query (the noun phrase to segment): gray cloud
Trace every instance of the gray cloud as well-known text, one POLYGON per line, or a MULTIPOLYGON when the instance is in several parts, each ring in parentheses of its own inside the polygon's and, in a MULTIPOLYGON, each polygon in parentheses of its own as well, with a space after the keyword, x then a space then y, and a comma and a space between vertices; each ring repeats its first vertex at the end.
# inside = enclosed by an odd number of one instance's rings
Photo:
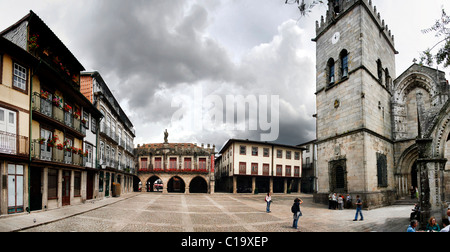
MULTIPOLYGON (((64 23, 65 28, 75 32, 75 37, 70 36, 71 47, 84 49, 75 53, 88 70, 98 70, 110 87, 135 126, 137 134, 136 144, 161 141, 162 132, 167 127, 171 133, 170 140, 180 142, 210 143, 219 146, 229 138, 238 138, 259 140, 262 132, 261 128, 252 131, 226 130, 226 125, 198 130, 181 130, 182 124, 170 121, 177 108, 171 108, 172 99, 183 94, 193 99, 195 87, 201 86, 204 97, 213 94, 220 96, 224 102, 227 95, 280 95, 280 135, 278 141, 289 144, 296 144, 310 140, 315 137, 311 133, 315 128, 312 116, 314 112, 314 62, 303 41, 309 41, 309 36, 293 21, 288 21, 281 24, 279 20, 287 20, 279 16, 263 19, 270 6, 252 16, 243 16, 238 13, 233 14, 238 20, 217 20, 220 8, 229 8, 229 1, 218 1, 203 3, 197 1, 175 0, 168 1, 152 0, 136 0, 130 1, 110 0, 83 1, 62 8, 69 8, 79 19, 64 23), (241 48, 247 48, 236 62, 235 51, 222 43, 219 36, 213 37, 219 27, 226 27, 227 40, 245 40, 245 45, 241 48)), ((253 13, 240 2, 232 2, 238 5, 242 14, 253 13)))

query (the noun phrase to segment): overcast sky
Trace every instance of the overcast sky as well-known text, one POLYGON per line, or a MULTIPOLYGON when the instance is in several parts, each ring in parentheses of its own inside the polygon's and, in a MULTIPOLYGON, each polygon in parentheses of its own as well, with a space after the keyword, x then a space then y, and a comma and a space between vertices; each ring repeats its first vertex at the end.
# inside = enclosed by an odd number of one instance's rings
MULTIPOLYGON (((33 10, 66 45, 88 71, 98 70, 134 125, 136 132, 135 144, 163 142, 165 128, 169 130, 169 142, 177 142, 215 144, 218 150, 230 138, 263 140, 262 133, 279 132, 276 142, 287 144, 298 144, 315 139, 315 120, 312 116, 315 112, 315 43, 310 40, 315 37, 315 21, 325 14, 326 5, 315 7, 309 16, 301 18, 295 5, 285 5, 283 0, 105 0, 3 0, 0 4, 0 30, 5 29, 33 10), (225 97, 235 98, 239 95, 256 99, 259 110, 269 111, 269 119, 246 116, 244 121, 227 120, 226 115, 234 112, 225 97), (256 123, 256 131, 248 127, 256 123), (203 118, 207 123, 198 123, 203 118)), ((372 0, 395 36, 396 49, 401 53, 396 57, 397 63, 396 72, 398 76, 411 65, 413 58, 419 58, 419 53, 439 40, 432 34, 422 34, 421 30, 432 26, 441 14, 441 6, 450 11, 450 0, 372 0)))

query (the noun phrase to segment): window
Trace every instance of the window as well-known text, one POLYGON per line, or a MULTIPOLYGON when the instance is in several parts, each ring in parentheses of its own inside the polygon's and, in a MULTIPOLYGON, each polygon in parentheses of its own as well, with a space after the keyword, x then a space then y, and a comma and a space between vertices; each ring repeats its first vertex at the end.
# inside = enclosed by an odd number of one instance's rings
POLYGON ((240 162, 239 165, 239 174, 246 174, 246 163, 244 162, 240 162))
POLYGON ((276 165, 276 174, 277 176, 281 176, 282 174, 282 165, 276 165))
POLYGON ((286 159, 291 159, 291 151, 286 151, 286 159))
POLYGON ((88 163, 92 164, 93 162, 93 145, 89 144, 86 143, 86 150, 88 153, 87 159, 87 163, 88 163))
POLYGON ((341 53, 340 55, 341 65, 341 79, 349 78, 348 77, 349 70, 348 65, 348 54, 347 50, 344 49, 341 53))
POLYGON ((140 167, 142 169, 147 169, 148 167, 148 158, 141 158, 140 167))
POLYGON ((285 176, 290 177, 291 175, 291 166, 287 165, 286 164, 285 171, 285 176))
POLYGON ((263 175, 264 175, 268 176, 269 174, 269 164, 263 164, 263 175))
POLYGON ((206 158, 200 158, 199 161, 199 170, 203 170, 203 171, 207 170, 206 163, 206 158))
POLYGON ((258 147, 252 147, 252 156, 258 156, 258 147))
POLYGON ((91 131, 95 134, 97 130, 97 123, 95 118, 91 118, 91 131))
POLYGON ((13 86, 21 90, 26 91, 27 85, 27 69, 16 63, 14 63, 13 82, 13 86))
POLYGON ((58 175, 58 170, 52 169, 48 169, 48 199, 57 199, 57 195, 58 175))
POLYGON ((172 170, 176 170, 177 168, 177 158, 170 158, 169 163, 169 168, 172 170))
POLYGON ((295 152, 294 155, 295 160, 300 160, 300 152, 295 152))
POLYGON ((386 155, 378 153, 377 154, 377 168, 378 186, 381 187, 387 187, 388 185, 387 166, 387 160, 386 155))
POLYGON ((100 142, 100 158, 101 162, 99 163, 103 164, 106 164, 105 147, 105 146, 104 142, 100 142))
POLYGON ((155 158, 155 169, 162 169, 161 158, 155 158))
POLYGON ((263 156, 265 157, 269 157, 269 148, 263 148, 263 156))
POLYGON ((184 158, 184 169, 187 170, 191 170, 191 158, 184 158))
POLYGON ((240 154, 242 155, 246 155, 246 146, 240 146, 240 154))
POLYGON ((282 150, 277 150, 277 158, 282 158, 282 150))
POLYGON ((299 177, 300 175, 300 167, 298 166, 294 166, 294 175, 295 177, 299 177))
POLYGON ((74 197, 81 197, 81 172, 74 172, 74 197))
POLYGON ((254 175, 258 175, 258 164, 256 163, 252 163, 251 166, 251 174, 254 175))
POLYGON ((83 111, 84 128, 85 127, 87 129, 89 129, 89 113, 88 113, 85 111, 83 111))
POLYGON ((334 59, 330 58, 327 64, 327 71, 328 75, 327 82, 328 80, 328 85, 331 85, 335 83, 335 63, 334 59))

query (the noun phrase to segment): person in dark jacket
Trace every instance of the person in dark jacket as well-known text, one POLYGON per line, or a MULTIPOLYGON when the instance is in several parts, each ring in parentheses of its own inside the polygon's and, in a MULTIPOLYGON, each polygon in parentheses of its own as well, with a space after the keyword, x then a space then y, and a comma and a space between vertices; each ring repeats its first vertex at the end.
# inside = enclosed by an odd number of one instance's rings
POLYGON ((298 227, 298 220, 300 216, 302 216, 301 210, 300 209, 300 205, 304 202, 301 199, 297 198, 296 198, 292 207, 291 206, 291 210, 293 214, 293 228, 297 229, 298 227))

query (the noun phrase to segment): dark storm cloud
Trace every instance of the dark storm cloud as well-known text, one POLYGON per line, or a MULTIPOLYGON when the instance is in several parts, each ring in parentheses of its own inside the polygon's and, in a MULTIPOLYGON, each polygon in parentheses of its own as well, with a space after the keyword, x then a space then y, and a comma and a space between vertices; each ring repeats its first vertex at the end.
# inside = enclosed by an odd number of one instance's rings
MULTIPOLYGON (((304 109, 304 103, 314 106, 314 63, 301 51, 304 35, 294 21, 289 21, 279 25, 277 34, 273 34, 273 40, 255 46, 243 56, 239 63, 233 63, 230 48, 226 48, 207 33, 213 18, 209 12, 213 5, 220 8, 220 0, 201 5, 197 1, 175 0, 166 1, 154 0, 135 0, 131 1, 109 0, 84 1, 78 6, 79 20, 68 23, 72 30, 77 31, 77 42, 73 42, 77 48, 85 48, 79 53, 80 58, 89 59, 84 64, 87 70, 98 70, 101 74, 135 126, 137 134, 136 144, 151 141, 157 141, 165 128, 173 127, 171 136, 174 141, 209 143, 219 146, 229 138, 238 138, 260 140, 263 130, 228 130, 224 128, 203 129, 199 131, 183 131, 171 119, 177 108, 171 108, 171 102, 179 95, 187 95, 194 96, 193 91, 198 85, 203 88, 204 95, 217 94, 225 100, 225 95, 278 95, 280 100, 280 134, 277 142, 292 144, 308 141, 313 137, 314 121, 311 117, 315 108, 304 109), (305 91, 309 98, 298 96, 305 91)), ((260 28, 256 27, 252 32, 256 34, 260 28)), ((250 22, 256 22, 249 17, 250 22)))

